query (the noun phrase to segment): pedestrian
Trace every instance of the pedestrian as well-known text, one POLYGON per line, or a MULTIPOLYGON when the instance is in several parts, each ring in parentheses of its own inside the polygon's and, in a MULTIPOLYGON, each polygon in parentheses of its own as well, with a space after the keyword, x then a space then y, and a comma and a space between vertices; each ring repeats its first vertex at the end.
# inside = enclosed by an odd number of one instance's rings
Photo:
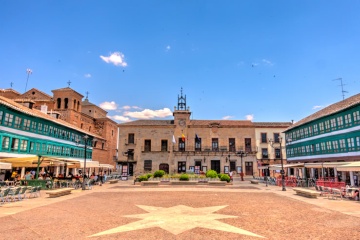
POLYGON ((102 186, 103 180, 103 173, 101 172, 99 172, 99 179, 98 177, 99 181, 99 185, 102 186))
POLYGON ((231 171, 229 172, 230 180, 231 181, 233 181, 233 172, 231 171))

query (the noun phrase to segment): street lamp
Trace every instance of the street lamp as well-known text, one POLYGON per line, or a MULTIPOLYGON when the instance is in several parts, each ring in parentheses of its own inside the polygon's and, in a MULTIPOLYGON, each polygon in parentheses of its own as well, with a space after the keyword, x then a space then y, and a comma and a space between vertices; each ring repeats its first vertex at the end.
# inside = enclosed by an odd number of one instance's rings
MULTIPOLYGON (((83 171, 83 175, 82 190, 86 190, 85 180, 86 168, 86 153, 89 136, 87 135, 85 135, 83 136, 82 137, 84 141, 84 162, 83 171)), ((75 140, 78 145, 80 141, 81 140, 77 139, 75 140)), ((96 139, 91 140, 94 141, 96 141, 96 139)))
POLYGON ((241 181, 244 181, 243 175, 244 177, 243 168, 243 157, 246 157, 246 153, 245 152, 241 150, 242 151, 240 151, 236 153, 240 156, 241 160, 241 170, 240 175, 241 177, 241 181))
MULTIPOLYGON (((284 173, 285 174, 284 170, 282 154, 282 138, 280 135, 278 138, 280 146, 280 154, 281 166, 281 170, 282 186, 282 191, 286 191, 285 184, 285 177, 284 173)), ((271 147, 275 149, 274 144, 274 140, 270 139, 269 138, 269 143, 271 147)))

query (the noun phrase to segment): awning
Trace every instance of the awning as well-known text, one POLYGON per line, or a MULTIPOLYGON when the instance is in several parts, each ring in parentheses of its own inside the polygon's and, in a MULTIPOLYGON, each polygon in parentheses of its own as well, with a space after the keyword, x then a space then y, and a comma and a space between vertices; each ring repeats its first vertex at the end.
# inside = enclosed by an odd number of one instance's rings
MULTIPOLYGON (((86 161, 86 168, 99 168, 100 166, 99 162, 97 161, 86 161)), ((84 168, 84 164, 83 160, 82 162, 78 161, 80 162, 72 162, 72 163, 67 165, 69 169, 70 168, 84 168)))
MULTIPOLYGON (((304 164, 302 163, 298 163, 296 164, 283 164, 283 168, 287 168, 304 167, 304 164)), ((276 165, 271 165, 269 166, 269 170, 281 170, 282 168, 281 164, 274 164, 276 165)))
POLYGON ((9 163, 0 162, 0 169, 12 170, 10 169, 12 169, 12 165, 13 164, 9 163))
MULTIPOLYGON (((37 156, 32 156, 30 157, 10 158, 5 158, 1 159, 1 162, 10 163, 11 163, 12 167, 37 167, 38 161, 39 161, 39 157, 37 156)), ((40 159, 41 162, 40 167, 51 166, 57 166, 65 164, 66 160, 64 159, 63 159, 44 156, 40 157, 40 159)))
POLYGON ((352 163, 350 162, 320 162, 316 163, 305 163, 305 167, 308 168, 334 168, 344 165, 352 163))
POLYGON ((100 164, 100 168, 103 168, 114 169, 114 166, 109 164, 100 164))
POLYGON ((360 161, 356 161, 358 162, 353 162, 339 166, 337 167, 337 171, 360 171, 360 161))

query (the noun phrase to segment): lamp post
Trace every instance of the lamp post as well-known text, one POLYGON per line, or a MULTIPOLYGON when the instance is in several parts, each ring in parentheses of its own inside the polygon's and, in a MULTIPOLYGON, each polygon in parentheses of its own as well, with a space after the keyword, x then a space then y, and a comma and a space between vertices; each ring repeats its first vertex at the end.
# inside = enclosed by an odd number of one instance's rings
MULTIPOLYGON (((282 137, 279 136, 278 138, 280 146, 280 154, 281 166, 281 170, 282 186, 282 191, 286 191, 285 184, 285 177, 284 173, 285 174, 284 170, 282 154, 282 137)), ((269 138, 269 143, 271 147, 275 149, 274 145, 272 144, 274 144, 274 140, 270 139, 269 138)))
MULTIPOLYGON (((87 145, 87 141, 89 137, 88 135, 84 135, 82 138, 84 139, 84 162, 83 171, 82 176, 83 174, 82 190, 86 190, 85 182, 86 166, 86 155, 87 145)), ((80 141, 79 139, 78 139, 75 140, 78 145, 80 141)))
POLYGON ((244 181, 243 175, 244 177, 243 168, 243 157, 246 157, 246 153, 245 152, 241 150, 242 151, 240 151, 236 153, 240 156, 241 160, 241 170, 240 175, 241 177, 241 181, 244 181))

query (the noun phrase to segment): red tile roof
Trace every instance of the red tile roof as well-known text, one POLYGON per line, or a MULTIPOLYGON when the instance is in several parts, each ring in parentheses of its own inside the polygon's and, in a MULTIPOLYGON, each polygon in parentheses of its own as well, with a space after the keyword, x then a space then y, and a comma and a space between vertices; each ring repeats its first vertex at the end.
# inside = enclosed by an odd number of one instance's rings
POLYGON ((360 93, 355 95, 348 98, 333 104, 314 113, 302 119, 291 126, 287 129, 286 128, 285 132, 289 130, 321 118, 331 115, 360 104, 360 93))

